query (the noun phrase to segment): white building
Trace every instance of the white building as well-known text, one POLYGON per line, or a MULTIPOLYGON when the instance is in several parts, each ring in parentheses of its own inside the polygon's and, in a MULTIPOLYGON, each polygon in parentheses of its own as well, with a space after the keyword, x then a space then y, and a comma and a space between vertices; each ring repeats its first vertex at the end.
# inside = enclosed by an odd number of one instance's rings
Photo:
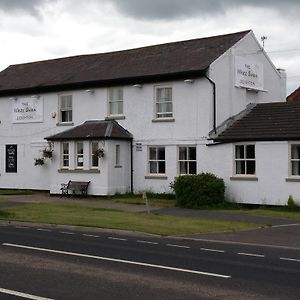
MULTIPOLYGON (((211 172, 220 176, 225 180, 228 196, 240 202, 278 204, 285 204, 290 193, 296 200, 300 198, 297 181, 300 177, 294 165, 300 162, 290 152, 299 150, 286 136, 274 139, 270 136, 261 140, 256 136, 244 138, 240 128, 238 139, 227 135, 230 129, 254 111, 260 103, 285 102, 286 78, 284 71, 276 69, 250 30, 238 33, 101 54, 77 56, 10 66, 0 73, 0 188, 14 188, 48 190, 53 194, 60 193, 61 184, 70 180, 91 181, 88 193, 94 195, 144 191, 170 192, 169 185, 177 175, 211 172), (43 166, 34 166, 35 158, 41 158, 45 148, 51 148, 54 157, 46 159, 43 166), (99 148, 104 150, 104 157, 99 159, 92 153, 99 148)), ((300 136, 295 136, 291 140, 300 140, 300 136)))

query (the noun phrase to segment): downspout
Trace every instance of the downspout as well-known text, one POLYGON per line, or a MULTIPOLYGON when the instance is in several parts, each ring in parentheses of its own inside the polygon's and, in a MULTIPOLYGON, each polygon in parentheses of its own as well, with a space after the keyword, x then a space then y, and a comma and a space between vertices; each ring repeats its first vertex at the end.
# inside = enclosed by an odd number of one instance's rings
POLYGON ((130 157, 131 164, 130 162, 131 168, 131 172, 130 187, 130 192, 133 193, 133 141, 131 138, 130 143, 130 156, 131 158, 130 157))
POLYGON ((213 88, 213 130, 216 135, 216 86, 215 82, 210 79, 207 75, 204 75, 205 78, 212 84, 213 88))

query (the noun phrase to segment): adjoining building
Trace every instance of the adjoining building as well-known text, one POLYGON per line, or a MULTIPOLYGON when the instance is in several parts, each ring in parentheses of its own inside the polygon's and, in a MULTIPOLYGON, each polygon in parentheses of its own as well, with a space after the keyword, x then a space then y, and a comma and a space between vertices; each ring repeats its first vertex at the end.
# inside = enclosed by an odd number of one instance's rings
POLYGON ((170 192, 170 184, 178 175, 211 172, 225 179, 228 197, 240 202, 274 204, 285 204, 290 193, 297 202, 300 198, 298 163, 300 165, 300 138, 297 134, 297 117, 291 127, 286 124, 298 110, 298 104, 285 103, 286 85, 286 75, 284 71, 275 67, 251 31, 244 31, 236 33, 107 53, 69 57, 10 66, 0 73, 0 187, 47 190, 52 194, 60 193, 61 184, 71 180, 90 181, 89 194, 96 195, 146 191, 159 192, 170 192), (45 153, 51 153, 51 158, 44 158, 45 153), (35 166, 41 159, 46 164, 35 166))

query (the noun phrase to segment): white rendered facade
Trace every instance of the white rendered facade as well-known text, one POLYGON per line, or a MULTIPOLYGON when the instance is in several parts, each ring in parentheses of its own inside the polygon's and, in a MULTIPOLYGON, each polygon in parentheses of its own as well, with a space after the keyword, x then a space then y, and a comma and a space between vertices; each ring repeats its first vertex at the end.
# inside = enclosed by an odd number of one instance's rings
MULTIPOLYGON (((170 192, 169 184, 180 174, 179 149, 185 147, 196 150, 196 172, 212 172, 224 178, 228 196, 240 202, 254 203, 285 204, 288 194, 294 193, 296 199, 300 198, 295 182, 289 182, 284 179, 288 177, 288 142, 276 143, 276 152, 282 158, 276 162, 281 171, 276 173, 271 170, 276 165, 264 163, 267 159, 272 160, 268 153, 269 148, 275 148, 273 143, 257 142, 256 153, 256 180, 238 180, 237 176, 233 179, 233 144, 209 146, 212 142, 209 138, 209 133, 214 129, 214 109, 213 84, 205 77, 194 77, 166 81, 160 81, 148 83, 138 82, 134 85, 118 86, 123 91, 114 96, 110 96, 109 87, 95 87, 90 90, 80 89, 38 94, 38 99, 43 105, 43 120, 35 123, 12 123, 12 102, 17 100, 12 97, 0 97, 0 126, 0 187, 45 190, 49 190, 54 194, 60 192, 60 184, 70 180, 91 181, 88 194, 103 195, 118 193, 147 191, 158 192, 170 192), (129 141, 107 140, 98 140, 105 153, 105 157, 100 159, 98 168, 91 168, 90 140, 84 140, 83 166, 78 169, 75 163, 76 149, 76 141, 69 141, 70 160, 68 169, 62 168, 61 142, 53 142, 53 158, 46 160, 45 166, 34 166, 34 159, 40 156, 47 143, 44 138, 81 124, 88 120, 103 120, 107 118, 115 120, 133 135, 132 149, 129 141), (16 173, 6 173, 6 145, 17 144, 18 167, 16 173), (171 100, 168 107, 169 113, 159 117, 160 106, 156 90, 161 88, 171 90, 171 100), (72 115, 71 122, 61 122, 60 96, 72 96, 72 115), (116 145, 119 145, 120 157, 120 165, 116 165, 116 145), (156 153, 154 148, 163 148, 159 157, 152 153, 156 153)), ((259 103, 275 101, 285 101, 285 75, 277 71, 251 32, 211 64, 206 74, 216 85, 216 113, 215 126, 221 125, 224 121, 245 109, 249 103, 259 103), (235 60, 237 56, 259 63, 263 68, 263 91, 255 91, 235 86, 235 60)), ((187 159, 186 165, 193 169, 194 154, 187 159)), ((32 98, 33 95, 18 95, 16 99, 32 98)))

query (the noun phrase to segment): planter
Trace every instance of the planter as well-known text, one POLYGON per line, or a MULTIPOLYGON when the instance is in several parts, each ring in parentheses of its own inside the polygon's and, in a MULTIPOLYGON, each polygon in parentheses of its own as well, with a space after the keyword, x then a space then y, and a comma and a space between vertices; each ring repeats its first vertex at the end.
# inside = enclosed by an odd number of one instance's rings
POLYGON ((45 164, 44 159, 45 158, 35 158, 34 161, 35 159, 34 165, 37 166, 41 166, 45 164))

